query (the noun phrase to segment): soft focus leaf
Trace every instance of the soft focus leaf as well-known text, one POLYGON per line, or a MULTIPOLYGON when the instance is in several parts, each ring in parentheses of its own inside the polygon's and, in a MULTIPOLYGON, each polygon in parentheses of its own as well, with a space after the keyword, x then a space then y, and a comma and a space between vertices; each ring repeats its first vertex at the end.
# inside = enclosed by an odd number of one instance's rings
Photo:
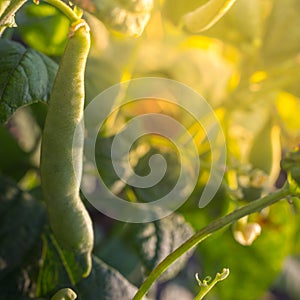
POLYGON ((48 4, 40 3, 39 5, 33 4, 26 5, 17 16, 17 21, 19 30, 24 41, 31 47, 47 55, 56 56, 62 55, 66 43, 69 30, 69 20, 59 11, 54 7, 48 4))
POLYGON ((153 5, 153 0, 132 0, 128 1, 120 0, 109 1, 103 0, 99 1, 93 0, 74 0, 73 2, 85 10, 91 13, 101 20, 107 26, 111 29, 129 36, 139 36, 143 33, 144 29, 147 24, 149 20, 153 5))
POLYGON ((209 1, 192 12, 188 13, 183 18, 184 25, 186 29, 192 32, 199 32, 207 30, 223 17, 235 2, 237 0, 209 0, 209 1))
MULTIPOLYGON (((145 268, 148 273, 169 254, 177 248, 190 237, 194 232, 191 226, 187 223, 185 221, 183 217, 177 214, 172 214, 172 215, 155 222, 142 224, 137 226, 134 243, 145 268)), ((174 277, 183 268, 193 251, 193 250, 186 253, 182 256, 164 273, 160 279, 164 281, 174 277)))

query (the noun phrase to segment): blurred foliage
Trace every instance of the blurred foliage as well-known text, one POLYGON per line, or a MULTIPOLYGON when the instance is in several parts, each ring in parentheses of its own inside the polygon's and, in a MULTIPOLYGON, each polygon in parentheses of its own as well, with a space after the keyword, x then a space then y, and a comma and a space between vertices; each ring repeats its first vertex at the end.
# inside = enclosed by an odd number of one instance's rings
MULTIPOLYGON (((162 154, 168 163, 166 177, 155 187, 147 189, 133 188, 120 181, 113 170, 110 157, 110 147, 113 137, 126 122, 137 115, 152 112, 168 114, 188 127, 198 146, 202 170, 193 194, 174 216, 158 221, 141 225, 121 223, 103 218, 89 207, 94 219, 96 232, 100 231, 94 251, 94 265, 91 275, 82 281, 78 280, 78 259, 69 254, 63 253, 48 227, 39 185, 39 147, 47 106, 36 101, 47 101, 57 66, 46 54, 58 60, 63 51, 69 26, 67 19, 50 5, 26 4, 15 17, 19 28, 7 29, 6 33, 25 45, 6 39, 0 39, 0 117, 3 124, 0 128, 1 145, 0 150, 0 299, 27 299, 38 298, 49 299, 59 288, 72 287, 80 299, 130 299, 147 274, 159 261, 187 239, 190 234, 217 218, 248 202, 267 194, 285 182, 285 174, 280 168, 280 157, 300 143, 300 2, 296 0, 237 0, 226 14, 213 26, 200 34, 191 34, 182 27, 182 18, 209 1, 205 0, 158 0, 140 11, 135 5, 146 1, 73 1, 83 8, 92 3, 98 3, 97 13, 84 13, 91 27, 92 45, 86 71, 86 104, 111 85, 133 78, 156 76, 173 79, 188 85, 204 97, 213 108, 222 126, 227 144, 227 163, 225 177, 219 190, 209 205, 202 209, 198 209, 198 201, 206 182, 210 156, 202 127, 180 109, 149 99, 123 107, 106 120, 96 145, 96 161, 107 185, 117 187, 116 192, 126 200, 145 202, 153 201, 174 187, 179 170, 178 154, 172 145, 159 137, 142 137, 132 147, 132 166, 139 175, 147 174, 149 170, 148 160, 154 154, 162 154), (120 20, 107 17, 117 8, 125 15, 120 20), (141 34, 136 40, 129 36, 141 34)), ((259 213, 249 216, 250 221, 261 225, 262 233, 249 248, 235 242, 231 228, 221 231, 200 244, 189 263, 188 256, 169 270, 167 276, 149 293, 149 298, 166 300, 167 291, 178 289, 188 300, 199 291, 193 278, 195 271, 201 275, 214 274, 224 267, 228 267, 231 272, 227 280, 216 287, 206 299, 236 299, 263 300, 270 291, 284 292, 293 300, 299 298, 300 210, 298 199, 290 199, 291 203, 283 201, 259 213), (170 282, 164 281, 176 275, 170 282)))

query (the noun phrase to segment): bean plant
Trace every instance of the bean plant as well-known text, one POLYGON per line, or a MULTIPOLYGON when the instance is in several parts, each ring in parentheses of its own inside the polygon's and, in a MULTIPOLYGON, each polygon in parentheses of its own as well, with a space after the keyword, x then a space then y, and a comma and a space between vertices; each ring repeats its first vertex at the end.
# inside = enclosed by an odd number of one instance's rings
MULTIPOLYGON (((0 0, 0 217, 0 299, 104 300, 235 299, 253 300, 280 299, 281 294, 291 299, 300 299, 299 281, 300 229, 300 92, 299 88, 300 68, 300 3, 296 0, 201 0, 197 1, 163 0, 72 0, 0 0), (135 173, 142 177, 151 174, 158 165, 151 164, 153 157, 162 156, 168 165, 164 177, 152 186, 136 186, 119 178, 119 174, 114 168, 113 146, 117 136, 136 116, 152 115, 158 113, 171 117, 184 126, 196 147, 200 168, 193 190, 181 206, 161 218, 158 210, 151 221, 131 223, 111 218, 109 212, 114 206, 108 204, 107 213, 98 210, 80 187, 97 189, 94 172, 87 173, 86 148, 95 147, 95 164, 108 189, 132 205, 139 203, 149 204, 165 196, 176 184, 183 163, 187 165, 192 178, 196 162, 189 156, 182 159, 173 143, 159 134, 140 135, 130 147, 129 163, 135 173), (196 120, 190 112, 164 98, 143 97, 124 104, 121 99, 128 92, 132 80, 144 77, 169 79, 190 88, 207 102, 220 126, 226 146, 226 163, 217 166, 222 175, 221 182, 207 205, 199 207, 199 198, 211 184, 212 163, 216 154, 208 137, 214 135, 215 129, 206 119, 196 120), (85 109, 100 95, 110 95, 111 87, 119 89, 113 100, 103 97, 93 117, 107 110, 107 102, 114 106, 98 129, 96 143, 86 143, 87 127, 96 120, 85 118, 85 109)), ((185 136, 179 136, 180 144, 189 145, 185 136)), ((99 194, 98 201, 105 201, 103 194, 99 194)), ((131 177, 127 168, 121 171, 131 177)), ((120 161, 125 161, 122 150, 120 161)))

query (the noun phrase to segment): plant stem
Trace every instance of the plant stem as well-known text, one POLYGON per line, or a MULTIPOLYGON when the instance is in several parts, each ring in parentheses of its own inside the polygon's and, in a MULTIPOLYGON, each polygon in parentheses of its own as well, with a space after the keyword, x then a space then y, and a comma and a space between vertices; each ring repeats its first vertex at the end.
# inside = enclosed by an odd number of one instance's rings
POLYGON ((149 290, 152 285, 169 266, 174 262, 182 255, 211 235, 213 233, 224 227, 229 225, 241 218, 248 215, 261 210, 268 206, 275 203, 284 198, 290 194, 290 190, 288 185, 285 185, 283 188, 274 193, 252 202, 214 221, 196 233, 189 239, 173 252, 170 254, 161 262, 155 267, 141 286, 135 295, 132 300, 141 300, 143 297, 149 290))
POLYGON ((60 0, 44 0, 44 2, 48 3, 53 6, 57 8, 59 10, 69 19, 71 23, 78 21, 80 18, 72 9, 71 7, 70 7, 66 4, 60 0))
POLYGON ((0 38, 7 27, 13 17, 18 10, 27 0, 12 0, 2 13, 0 17, 0 38))

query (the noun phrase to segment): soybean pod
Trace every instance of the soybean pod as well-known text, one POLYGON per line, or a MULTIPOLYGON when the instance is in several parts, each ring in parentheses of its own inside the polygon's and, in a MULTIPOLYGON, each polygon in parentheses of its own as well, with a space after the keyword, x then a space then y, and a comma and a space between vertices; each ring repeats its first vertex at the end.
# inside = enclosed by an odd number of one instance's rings
POLYGON ((85 274, 82 276, 86 276, 90 273, 91 267, 91 253, 93 246, 93 229, 91 220, 87 211, 79 195, 79 183, 77 179, 81 177, 83 148, 83 135, 78 138, 75 148, 73 146, 73 138, 75 130, 82 119, 84 106, 84 75, 86 62, 90 46, 90 37, 88 25, 82 19, 71 26, 71 33, 61 60, 50 98, 43 134, 41 154, 41 180, 44 198, 46 202, 50 225, 56 238, 64 250, 69 250, 75 253, 83 254, 85 274))

